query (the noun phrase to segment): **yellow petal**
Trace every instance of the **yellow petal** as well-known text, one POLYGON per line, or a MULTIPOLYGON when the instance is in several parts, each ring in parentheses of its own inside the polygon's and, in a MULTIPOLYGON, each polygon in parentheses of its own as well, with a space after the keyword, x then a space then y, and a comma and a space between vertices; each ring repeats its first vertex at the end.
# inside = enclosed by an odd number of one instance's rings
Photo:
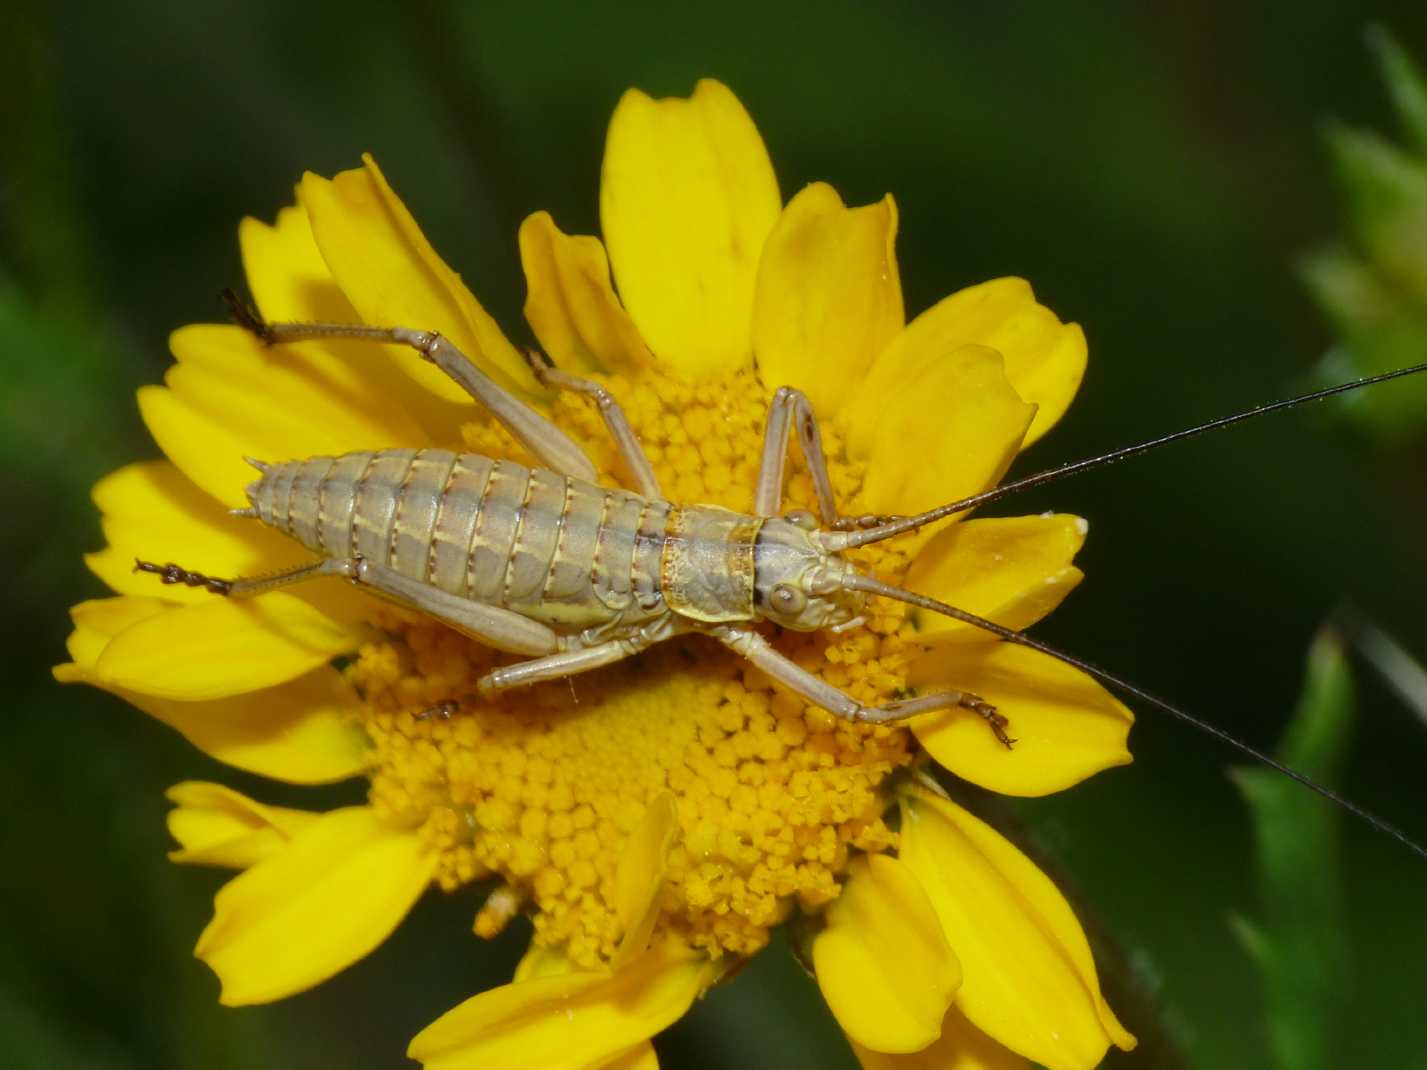
POLYGON ((679 1018, 715 977, 718 969, 703 955, 665 942, 647 950, 613 972, 579 972, 533 977, 481 993, 443 1015, 414 1038, 407 1053, 430 1070, 485 1070, 492 1067, 514 1070, 589 1070, 641 1043, 679 1018))
POLYGON ((64 683, 93 683, 94 666, 109 641, 125 629, 166 611, 168 606, 156 598, 95 598, 70 607, 70 618, 74 623, 74 630, 63 643, 74 662, 56 666, 53 677, 64 683))
MULTIPOLYGON (((880 513, 917 513, 994 486, 1014 458, 1036 409, 1021 400, 1006 380, 1000 353, 977 344, 949 350, 923 350, 923 359, 904 382, 891 386, 869 437, 869 453, 862 497, 869 511, 880 513)), ((893 342, 888 352, 906 347, 920 348, 928 336, 917 328, 925 317, 920 317, 893 342)), ((850 407, 859 411, 865 392, 850 407)))
POLYGON ((921 1050, 938 1038, 943 1020, 961 979, 961 970, 928 898, 910 869, 886 855, 870 855, 853 860, 840 896, 826 909, 826 927, 815 936, 812 946, 813 965, 822 994, 843 1030, 856 1042, 877 1051, 900 1053, 921 1050))
POLYGON ((603 246, 597 237, 564 235, 546 211, 529 215, 519 230, 519 244, 528 292, 523 312, 545 351, 559 367, 572 371, 601 372, 638 370, 649 365, 649 352, 632 319, 620 304, 613 291, 608 260, 603 246))
POLYGON ((202 325, 180 329, 171 337, 171 345, 180 362, 165 374, 165 383, 186 405, 220 423, 242 443, 243 454, 270 461, 285 461, 321 455, 332 456, 361 449, 428 444, 429 438, 395 408, 382 418, 348 405, 345 399, 314 382, 311 369, 282 368, 282 349, 265 350, 252 336, 235 328, 202 325), (273 367, 262 371, 252 366, 257 361, 272 361, 273 367))
MULTIPOLYGON (((272 351, 281 361, 310 372, 317 383, 350 405, 377 410, 392 418, 402 414, 442 445, 458 442, 460 423, 471 420, 470 400, 463 394, 445 402, 419 384, 395 362, 410 362, 412 354, 365 342, 328 340, 272 347, 272 351)), ((248 284, 260 313, 270 322, 358 323, 361 319, 330 274, 313 237, 305 208, 298 204, 281 210, 273 227, 250 217, 240 222, 239 239, 248 284)), ((365 447, 419 444, 423 439, 404 434, 394 439, 368 442, 365 447)))
POLYGON ((646 1041, 604 1062, 599 1064, 597 1070, 658 1070, 659 1064, 653 1045, 646 1041))
POLYGON ((956 1004, 972 1023, 1001 1043, 1052 1070, 1085 1070, 1098 1065, 1111 1042, 1127 1050, 1135 1046, 1135 1038, 1123 1029, 1101 995, 1090 948, 1070 906, 1051 882, 1026 856, 988 826, 960 808, 922 788, 912 788, 902 796, 901 857, 927 890, 941 923, 963 963, 964 979, 956 1004))
MULTIPOLYGON (((314 238, 333 277, 364 322, 378 326, 398 326, 438 331, 502 385, 532 390, 535 385, 523 358, 453 270, 440 258, 370 156, 363 155, 364 167, 343 172, 330 181, 308 173, 299 187, 299 197, 308 214, 314 238)), ((393 346, 392 356, 400 366, 439 397, 468 401, 466 394, 443 374, 412 352, 398 353, 393 346)))
POLYGON ((178 383, 170 373, 166 381, 200 408, 230 417, 235 429, 250 428, 261 434, 272 421, 295 425, 285 433, 311 435, 271 449, 283 449, 282 459, 387 446, 430 446, 430 436, 393 398, 392 384, 398 377, 382 347, 347 345, 345 350, 361 357, 345 360, 317 343, 266 346, 249 332, 235 326, 191 324, 172 333, 169 347, 180 364, 178 383), (214 379, 229 386, 233 396, 210 389, 214 379), (182 388, 185 375, 198 380, 189 394, 182 388))
POLYGON ((167 388, 146 385, 138 390, 137 397, 141 417, 160 448, 185 476, 226 507, 240 508, 247 505, 243 489, 253 478, 253 469, 243 461, 248 445, 228 427, 226 421, 199 410, 167 388))
MULTIPOLYGON (((513 979, 518 982, 541 977, 548 977, 573 972, 575 968, 573 963, 558 951, 532 943, 518 964, 513 979)), ((658 1061, 652 1044, 645 1040, 599 1064, 597 1070, 658 1070, 658 1061)))
POLYGON ((615 968, 647 948, 660 910, 667 873, 668 857, 678 826, 677 806, 671 792, 661 791, 650 802, 643 817, 624 847, 615 874, 615 908, 624 930, 624 935, 612 961, 615 968))
POLYGON ((574 965, 561 951, 531 942, 518 964, 514 973, 513 980, 518 982, 536 978, 560 975, 574 971, 574 965))
POLYGON ((293 836, 320 818, 320 814, 309 811, 264 805, 220 784, 196 781, 188 781, 172 786, 165 795, 176 805, 167 816, 168 830, 182 848, 170 852, 169 857, 173 862, 245 869, 283 849, 293 836))
POLYGON ((880 412, 897 393, 914 388, 915 376, 928 354, 948 353, 964 345, 982 345, 999 351, 1005 359, 1005 375, 1021 398, 1040 407, 1026 437, 1026 445, 1050 429, 1065 411, 1083 375, 1086 353, 1083 334, 1077 325, 1061 325, 1052 312, 1037 304, 1028 283, 1018 278, 1001 278, 956 292, 917 317, 904 334, 879 355, 849 414, 849 450, 864 457, 869 450, 880 412))
POLYGON ((941 1037, 927 1048, 915 1053, 897 1055, 875 1052, 851 1041, 852 1048, 863 1070, 1031 1070, 1031 1065, 1027 1060, 993 1040, 970 1023, 954 1006, 943 1021, 941 1037))
MULTIPOLYGON (((1070 564, 1083 543, 1089 525, 1079 517, 1061 514, 970 520, 941 530, 923 547, 907 572, 904 586, 1015 630, 1022 630, 1047 615, 1077 586, 1084 574, 1070 564)), ((998 641, 988 632, 934 613, 913 609, 909 615, 917 630, 917 639, 935 644, 948 641, 998 641)))
POLYGON ((229 698, 196 702, 169 700, 111 688, 121 698, 173 728, 199 749, 230 766, 277 780, 301 784, 325 784, 364 774, 368 767, 368 742, 356 718, 361 702, 335 669, 324 667, 277 686, 229 698))
POLYGON ((244 218, 239 225, 239 242, 248 285, 260 313, 270 321, 346 323, 359 322, 357 314, 331 275, 313 237, 306 210, 299 204, 281 209, 272 226, 252 218, 244 218))
POLYGON ((705 376, 748 365, 755 276, 761 251, 781 207, 775 175, 758 131, 738 99, 721 83, 703 79, 689 99, 654 100, 636 89, 626 92, 615 110, 608 132, 601 181, 602 228, 621 297, 645 341, 659 359, 687 375, 705 376))
POLYGON ((332 782, 360 774, 366 769, 366 738, 353 715, 360 703, 337 671, 326 666, 275 687, 212 701, 179 701, 146 695, 109 685, 97 675, 95 665, 115 635, 170 610, 166 604, 156 599, 125 597, 83 603, 72 610, 76 626, 67 643, 73 662, 56 667, 53 675, 63 682, 81 682, 103 687, 173 728, 209 755, 232 766, 275 779, 308 784, 332 782))
POLYGON ((784 209, 767 241, 758 271, 753 318, 753 345, 760 376, 768 389, 791 384, 807 394, 821 417, 832 416, 859 387, 872 360, 904 326, 903 300, 894 250, 898 211, 890 194, 874 205, 848 209, 831 186, 816 182, 799 192, 784 209))
POLYGON ((362 632, 343 626, 295 596, 279 591, 240 601, 215 597, 206 603, 171 607, 120 632, 109 641, 93 667, 96 680, 103 686, 140 692, 154 697, 194 701, 215 699, 252 692, 293 679, 360 645, 362 632))
POLYGON ((71 607, 70 614, 75 627, 65 644, 73 661, 73 668, 82 673, 91 673, 100 655, 113 637, 129 627, 166 611, 168 607, 165 602, 156 598, 136 597, 122 597, 90 600, 71 607))
POLYGON ((976 694, 998 708, 1009 720, 1008 734, 1017 741, 1011 750, 1002 745, 977 713, 957 708, 912 719, 911 727, 924 748, 939 763, 962 778, 1005 795, 1038 796, 1061 790, 1103 770, 1132 761, 1125 742, 1134 717, 1124 705, 1081 671, 1036 651, 1004 642, 985 644, 947 644, 915 661, 909 673, 909 683, 924 690, 941 685, 976 694))
POLYGON ((1055 314, 1037 302, 1029 284, 1020 278, 1001 278, 964 291, 964 301, 977 303, 977 311, 966 316, 981 324, 978 340, 1004 354, 1007 375, 1020 397, 1038 406, 1036 417, 1026 435, 1025 446, 1034 443, 1057 423, 1077 393, 1086 366, 1087 348, 1083 332, 1077 323, 1062 324, 1055 314))
MULTIPOLYGON (((242 460, 246 456, 273 463, 319 456, 335 456, 356 450, 377 447, 390 440, 383 433, 367 430, 338 414, 344 410, 323 401, 317 391, 308 391, 306 415, 300 402, 274 398, 258 381, 237 379, 199 364, 179 363, 165 373, 165 383, 179 409, 174 418, 185 440, 177 453, 170 452, 167 436, 173 429, 148 424, 164 451, 188 476, 226 505, 246 505, 242 489, 256 477, 253 469, 242 460), (224 483, 212 488, 200 474, 206 471, 222 471, 224 483), (227 456, 201 460, 199 472, 189 470, 193 453, 214 455, 221 452, 227 456)), ((184 330, 218 332, 226 329, 219 327, 197 327, 184 330)), ((141 411, 148 420, 150 406, 140 397, 141 411)))
POLYGON ((424 847, 415 831, 396 831, 382 823, 369 807, 351 807, 330 812, 295 835, 284 850, 252 867, 226 884, 215 897, 215 916, 200 938, 194 953, 216 971, 223 985, 221 1003, 232 1006, 272 1001, 316 985, 369 953, 391 933, 430 882, 437 858, 424 847))

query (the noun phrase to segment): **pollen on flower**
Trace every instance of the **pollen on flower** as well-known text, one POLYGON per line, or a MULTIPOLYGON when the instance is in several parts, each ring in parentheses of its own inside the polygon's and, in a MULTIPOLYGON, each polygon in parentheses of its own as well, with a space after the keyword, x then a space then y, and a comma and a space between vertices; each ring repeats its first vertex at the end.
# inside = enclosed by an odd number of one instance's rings
MULTIPOLYGON (((895 834, 883 823, 883 780, 915 757, 906 729, 852 725, 774 688, 757 670, 703 637, 672 641, 610 669, 510 693, 494 704, 469 698, 479 675, 510 659, 414 614, 373 606, 383 638, 364 646, 348 673, 365 698, 364 724, 372 744, 371 802, 391 822, 418 829, 439 859, 437 882, 448 891, 491 877, 501 882, 475 920, 477 935, 492 936, 525 904, 538 941, 588 968, 609 960, 623 935, 615 906, 615 880, 623 849, 657 793, 673 793, 678 819, 656 926, 714 954, 752 955, 795 904, 812 910, 835 898, 851 850, 878 852, 895 844, 895 834), (438 703, 465 696, 458 711, 446 719, 422 715, 438 703)), ((658 380, 609 378, 670 499, 747 510, 756 478, 768 392, 750 370, 692 384, 662 372, 658 380)), ((865 702, 883 702, 903 688, 909 652, 899 635, 904 613, 893 603, 873 606, 867 625, 842 635, 783 633, 776 644, 800 664, 865 702)), ((620 462, 595 409, 578 397, 553 402, 554 418, 583 443, 610 480, 621 479, 620 462)), ((838 500, 854 508, 861 472, 843 459, 836 428, 823 428, 838 500)), ((485 422, 464 428, 466 449, 529 461, 497 425, 485 422)), ((862 566, 895 578, 907 564, 893 547, 864 550, 862 566)), ((813 506, 812 482, 796 460, 789 483, 789 508, 813 506)))

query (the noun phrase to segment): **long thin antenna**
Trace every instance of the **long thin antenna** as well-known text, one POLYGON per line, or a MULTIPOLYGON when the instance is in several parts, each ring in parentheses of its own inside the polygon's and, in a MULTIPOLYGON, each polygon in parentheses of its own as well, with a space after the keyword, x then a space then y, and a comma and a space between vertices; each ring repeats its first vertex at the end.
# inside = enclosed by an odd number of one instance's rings
POLYGON ((1069 463, 1028 476, 913 516, 899 517, 862 531, 824 534, 822 540, 829 550, 839 551, 883 540, 957 513, 1090 469, 1107 465, 1186 439, 1257 417, 1394 379, 1427 371, 1427 361, 1416 365, 1326 388, 1288 399, 1270 403, 1093 457, 1069 463))
POLYGON ((1395 839, 1423 859, 1427 859, 1427 850, 1397 828, 1326 787, 1221 729, 1122 679, 1087 662, 999 624, 926 596, 899 588, 860 574, 850 574, 843 579, 845 587, 886 597, 932 611, 989 632, 1006 641, 1030 648, 1074 667, 1121 692, 1134 697, 1188 724, 1297 782, 1342 808, 1378 831, 1395 839))

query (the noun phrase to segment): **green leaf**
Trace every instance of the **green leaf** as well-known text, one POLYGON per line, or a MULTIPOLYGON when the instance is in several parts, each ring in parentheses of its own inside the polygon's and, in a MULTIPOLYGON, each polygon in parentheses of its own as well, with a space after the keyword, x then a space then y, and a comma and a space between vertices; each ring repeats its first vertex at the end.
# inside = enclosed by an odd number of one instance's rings
POLYGON ((1414 299, 1427 301, 1427 262, 1423 242, 1427 237, 1427 165, 1404 152, 1380 135, 1334 123, 1328 125, 1326 135, 1340 185, 1346 193, 1352 226, 1357 239, 1388 283, 1414 299))
MULTIPOLYGON (((1315 378, 1324 386, 1418 363, 1427 351, 1427 82, 1403 49, 1382 29, 1367 32, 1408 142, 1404 148, 1375 132, 1330 122, 1324 134, 1347 211, 1347 233, 1338 242, 1305 257, 1299 270, 1315 298, 1332 321, 1339 340, 1316 371, 1315 378)), ((1427 383, 1408 381, 1389 387, 1345 395, 1334 407, 1339 414, 1388 442, 1420 434, 1427 421, 1427 383)))
MULTIPOLYGON (((1233 776, 1249 804, 1257 839, 1257 864, 1263 904, 1262 921, 1232 920, 1232 924, 1259 971, 1263 988, 1269 1044, 1277 1065, 1285 1070, 1317 1070, 1344 1065, 1337 1056, 1344 1011, 1349 952, 1346 934, 1342 864, 1341 812, 1327 801, 1269 769, 1237 769, 1233 776)), ((1342 646, 1335 634, 1325 629, 1310 648, 1304 689, 1297 709, 1277 751, 1278 759, 1329 787, 1337 781, 1343 765, 1351 727, 1353 692, 1342 646)))
POLYGON ((1380 26, 1371 26, 1366 35, 1369 46, 1376 52, 1382 76, 1390 93, 1405 135, 1420 153, 1427 157, 1427 78, 1389 31, 1380 26))

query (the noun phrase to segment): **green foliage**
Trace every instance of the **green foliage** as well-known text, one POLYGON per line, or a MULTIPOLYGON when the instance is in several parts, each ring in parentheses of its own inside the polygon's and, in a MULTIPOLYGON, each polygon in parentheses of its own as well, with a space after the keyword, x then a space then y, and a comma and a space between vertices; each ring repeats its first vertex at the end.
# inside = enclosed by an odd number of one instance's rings
MULTIPOLYGON (((1375 28, 1369 35, 1407 143, 1401 147, 1373 131, 1361 130, 1333 122, 1325 132, 1347 214, 1347 239, 1306 257, 1302 269, 1307 283, 1341 338, 1325 357, 1317 374, 1327 384, 1387 371, 1427 360, 1427 82, 1420 68, 1386 31, 1375 28)), ((1342 409, 1364 428, 1388 441, 1420 433, 1427 424, 1427 382, 1411 381, 1396 389, 1360 392, 1342 401, 1342 409)))
MULTIPOLYGON (((1270 769, 1237 769, 1234 777, 1250 806, 1257 839, 1257 856, 1264 915, 1261 923, 1234 918, 1236 932, 1255 961, 1262 981, 1270 1049, 1282 1070, 1315 1070, 1342 1065, 1338 1055, 1348 983, 1349 955, 1343 889, 1341 810, 1270 769)), ((1351 726, 1354 694, 1343 648, 1335 633, 1323 631, 1310 648, 1304 689, 1297 709, 1276 755, 1284 763, 1331 787, 1343 767, 1351 726)))
POLYGON ((1427 156, 1427 81, 1406 51, 1400 47, 1390 33, 1379 27, 1369 30, 1368 41, 1377 53, 1382 72, 1405 134, 1420 155, 1427 156))

